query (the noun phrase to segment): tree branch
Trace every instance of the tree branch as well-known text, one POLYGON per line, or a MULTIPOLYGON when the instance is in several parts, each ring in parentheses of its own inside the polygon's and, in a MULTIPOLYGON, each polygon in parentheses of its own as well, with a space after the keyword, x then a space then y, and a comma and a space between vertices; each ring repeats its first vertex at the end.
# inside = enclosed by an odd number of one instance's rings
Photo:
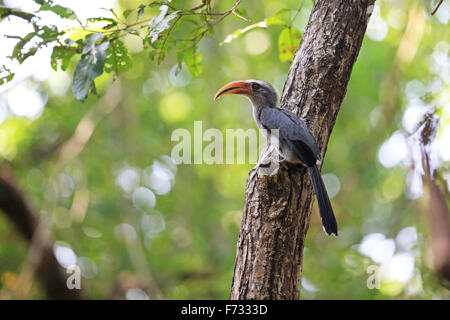
POLYGON ((18 294, 23 298, 23 293, 28 291, 31 285, 32 276, 36 271, 46 291, 48 297, 54 299, 80 299, 80 290, 68 290, 66 283, 66 278, 53 253, 52 242, 48 233, 39 221, 38 216, 29 206, 22 193, 15 184, 13 180, 11 169, 5 165, 0 168, 0 208, 6 215, 17 229, 21 235, 30 244, 30 250, 27 263, 22 269, 21 275, 24 275, 25 281, 20 281, 27 288, 18 294))
MULTIPOLYGON (((290 166, 288 170, 282 168, 275 174, 271 176, 261 174, 268 156, 268 148, 261 158, 258 164, 250 173, 247 183, 245 209, 237 249, 236 262, 230 299, 298 299, 299 295, 298 282, 301 269, 304 241, 309 224, 314 197, 310 179, 304 168, 290 166)), ((339 0, 320 0, 315 3, 301 43, 291 66, 281 100, 281 107, 290 109, 305 121, 315 137, 324 155, 329 138, 346 91, 352 68, 360 49, 369 18, 373 9, 374 0, 345 1, 339 0)))
POLYGON ((432 12, 431 15, 434 15, 437 11, 443 2, 443 0, 440 0, 436 7, 432 12))
POLYGON ((32 19, 36 17, 35 15, 18 9, 6 7, 4 6, 0 6, 0 22, 3 18, 13 15, 11 16, 16 16, 28 21, 29 22, 31 22, 32 19))

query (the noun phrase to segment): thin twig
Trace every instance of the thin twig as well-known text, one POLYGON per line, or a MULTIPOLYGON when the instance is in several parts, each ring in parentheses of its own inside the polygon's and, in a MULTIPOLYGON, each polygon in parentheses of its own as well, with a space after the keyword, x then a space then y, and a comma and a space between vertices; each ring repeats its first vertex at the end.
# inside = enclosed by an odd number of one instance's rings
POLYGON ((237 16, 237 17, 242 19, 247 22, 251 22, 251 20, 239 14, 234 10, 233 9, 232 13, 237 16))
POLYGON ((431 14, 432 15, 434 15, 437 11, 443 2, 443 0, 440 0, 436 7, 431 14))
POLYGON ((296 13, 292 19, 289 24, 289 26, 291 26, 293 22, 294 22, 298 15, 301 11, 303 7, 304 3, 304 0, 303 0, 299 8, 296 13))
POLYGON ((203 8, 206 4, 206 0, 202 0, 202 3, 201 4, 190 9, 188 10, 192 11, 197 10, 203 8))
MULTIPOLYGON (((213 23, 215 24, 223 20, 227 16, 235 10, 241 1, 242 0, 237 0, 231 9, 224 12, 192 12, 193 8, 188 11, 180 11, 178 14, 179 17, 192 15, 207 16, 223 16, 213 23)), ((136 22, 130 24, 126 24, 125 26, 119 28, 107 30, 97 30, 89 29, 85 27, 81 28, 85 31, 95 33, 101 32, 102 33, 110 33, 126 31, 131 28, 151 21, 154 17, 149 17, 151 18, 146 18, 136 22)), ((79 30, 77 27, 71 30, 79 30)), ((137 30, 141 28, 139 28, 131 30, 137 30)))
POLYGON ((160 53, 162 52, 168 39, 170 36, 170 35, 178 21, 181 19, 181 15, 180 17, 179 15, 172 25, 169 30, 166 37, 165 38, 162 44, 160 51, 160 53))
POLYGON ((237 8, 241 1, 242 0, 237 0, 234 4, 232 8, 227 11, 223 13, 222 17, 216 20, 212 20, 208 22, 211 22, 209 23, 216 24, 220 22, 229 15, 237 8))

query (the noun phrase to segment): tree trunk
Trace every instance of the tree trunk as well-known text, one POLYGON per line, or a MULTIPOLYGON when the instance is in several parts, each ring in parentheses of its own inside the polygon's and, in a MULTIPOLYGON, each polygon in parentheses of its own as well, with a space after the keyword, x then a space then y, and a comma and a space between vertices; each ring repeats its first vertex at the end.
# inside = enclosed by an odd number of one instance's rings
MULTIPOLYGON (((282 168, 272 175, 265 175, 263 171, 270 157, 270 152, 267 147, 258 164, 250 173, 247 181, 245 209, 238 243, 233 282, 231 292, 231 299, 299 299, 298 283, 301 269, 304 240, 308 229, 314 196, 310 178, 305 168, 290 166, 286 169, 282 168)), ((359 52, 367 25, 374 5, 374 0, 316 0, 302 40, 290 69, 281 100, 281 107, 291 110, 306 122, 321 148, 323 158, 329 138, 346 91, 352 68, 359 52)))

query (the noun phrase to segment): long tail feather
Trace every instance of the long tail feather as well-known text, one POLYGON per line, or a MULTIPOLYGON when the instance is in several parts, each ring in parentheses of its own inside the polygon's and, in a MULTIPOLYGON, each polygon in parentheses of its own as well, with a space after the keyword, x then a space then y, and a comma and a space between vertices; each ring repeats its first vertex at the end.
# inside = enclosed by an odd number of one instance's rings
POLYGON ((321 219, 325 232, 329 235, 333 234, 337 236, 338 232, 337 224, 331 204, 323 181, 320 173, 316 165, 308 168, 316 195, 317 197, 321 219))

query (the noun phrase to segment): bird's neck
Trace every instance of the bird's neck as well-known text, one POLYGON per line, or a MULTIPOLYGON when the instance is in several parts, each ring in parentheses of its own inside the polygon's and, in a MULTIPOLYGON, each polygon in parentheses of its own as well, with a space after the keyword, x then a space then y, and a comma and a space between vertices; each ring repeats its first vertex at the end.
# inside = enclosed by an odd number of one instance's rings
POLYGON ((256 123, 259 129, 264 129, 264 128, 261 122, 261 113, 264 108, 270 108, 267 106, 263 106, 255 105, 252 101, 253 116, 256 123))

